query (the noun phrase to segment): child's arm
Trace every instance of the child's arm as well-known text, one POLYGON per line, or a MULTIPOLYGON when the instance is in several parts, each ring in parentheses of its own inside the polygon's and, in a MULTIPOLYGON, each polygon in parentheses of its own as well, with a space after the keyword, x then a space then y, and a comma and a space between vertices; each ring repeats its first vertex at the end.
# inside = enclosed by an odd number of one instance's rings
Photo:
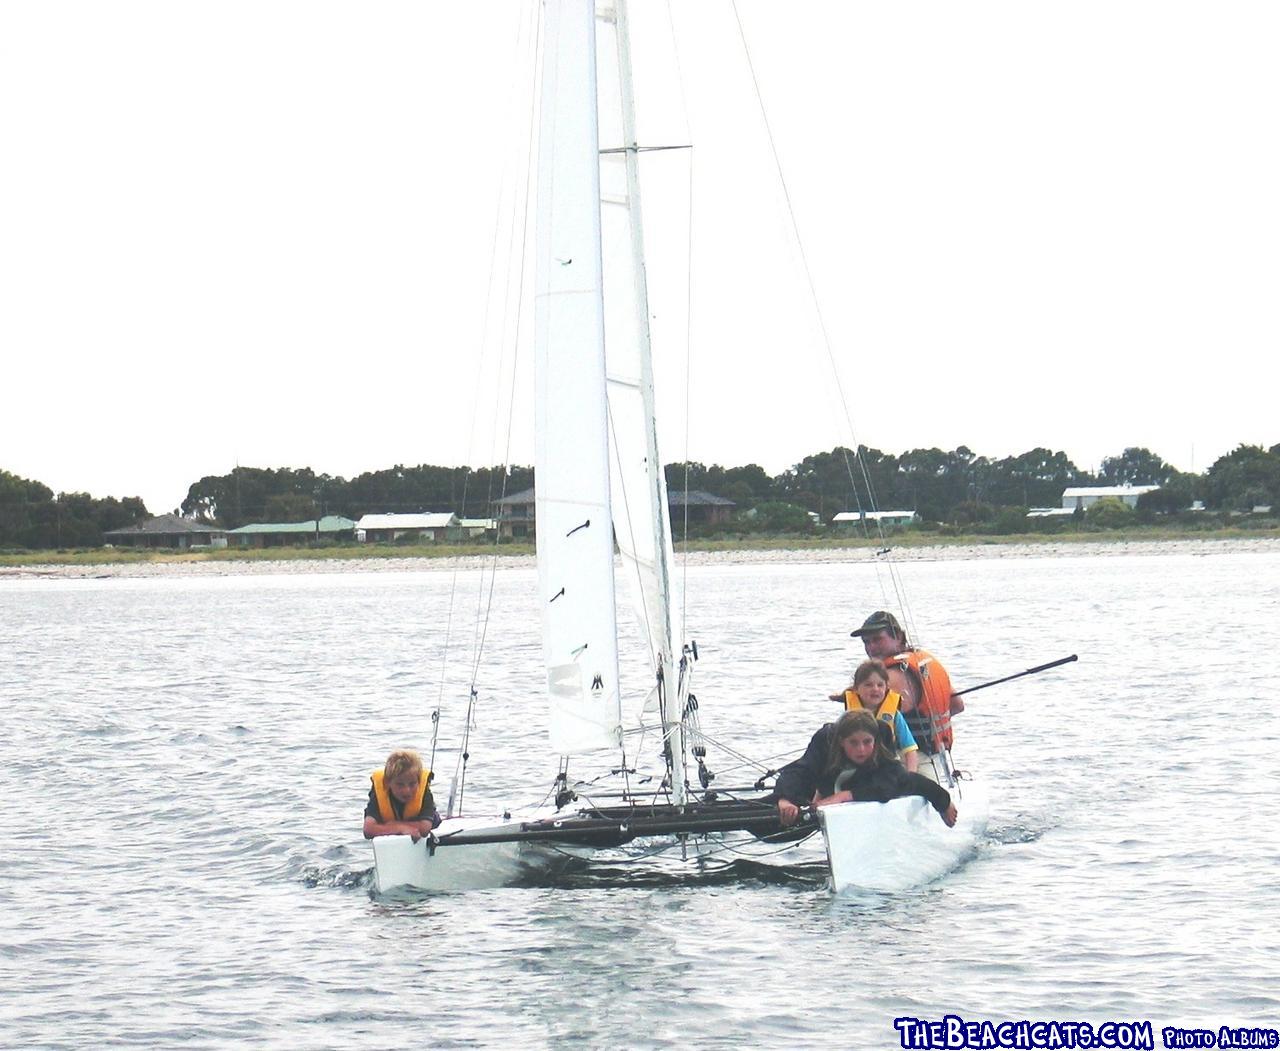
POLYGON ((906 770, 912 773, 917 773, 919 764, 918 745, 901 712, 897 711, 895 715, 895 730, 900 750, 900 757, 906 770))
POLYGON ((925 797, 940 815, 945 824, 949 827, 953 827, 957 818, 957 811, 949 792, 923 775, 915 774, 908 774, 907 778, 911 793, 925 797))
POLYGON ((381 822, 375 818, 366 815, 364 819, 363 834, 366 839, 390 835, 409 835, 415 843, 429 833, 432 827, 432 822, 428 819, 422 820, 381 822))

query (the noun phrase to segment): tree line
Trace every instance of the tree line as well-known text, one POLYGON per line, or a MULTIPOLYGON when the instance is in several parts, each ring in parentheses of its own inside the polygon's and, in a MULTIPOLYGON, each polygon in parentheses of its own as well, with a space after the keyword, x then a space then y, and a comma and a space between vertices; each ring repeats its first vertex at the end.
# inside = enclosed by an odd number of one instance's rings
MULTIPOLYGON (((915 449, 896 455, 863 446, 813 454, 775 477, 756 464, 734 467, 687 462, 666 466, 670 491, 700 490, 735 501, 735 520, 726 531, 789 532, 810 528, 812 511, 825 523, 837 512, 882 509, 914 510, 925 523, 995 532, 1025 531, 1027 509, 1059 506, 1064 487, 1094 485, 1157 485, 1162 488, 1141 498, 1138 509, 1146 515, 1178 513, 1200 500, 1209 511, 1246 511, 1280 502, 1280 447, 1241 445, 1199 474, 1180 472, 1150 450, 1134 446, 1103 460, 1097 473, 1079 469, 1063 452, 1040 448, 1001 459, 978 456, 964 445, 953 450, 915 449)), ((190 486, 179 513, 229 529, 252 523, 300 521, 336 514, 355 519, 368 512, 452 511, 465 518, 489 518, 495 501, 533 486, 532 467, 462 468, 422 464, 367 472, 349 479, 303 469, 238 467, 226 474, 205 476, 190 486)), ((0 547, 41 548, 97 546, 103 533, 149 517, 140 497, 96 499, 84 493, 54 493, 46 486, 0 470, 0 547)))
POLYGON ((0 469, 0 548, 50 549, 101 546, 103 532, 127 526, 149 516, 146 507, 140 497, 113 498, 95 498, 86 493, 55 493, 41 482, 24 479, 0 469))

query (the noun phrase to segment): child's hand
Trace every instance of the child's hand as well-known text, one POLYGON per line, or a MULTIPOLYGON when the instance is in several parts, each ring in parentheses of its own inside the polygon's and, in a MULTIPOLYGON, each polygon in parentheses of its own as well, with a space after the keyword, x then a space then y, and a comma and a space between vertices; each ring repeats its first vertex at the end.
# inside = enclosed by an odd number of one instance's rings
POLYGON ((957 808, 953 802, 942 816, 944 823, 949 827, 954 827, 957 820, 957 808))

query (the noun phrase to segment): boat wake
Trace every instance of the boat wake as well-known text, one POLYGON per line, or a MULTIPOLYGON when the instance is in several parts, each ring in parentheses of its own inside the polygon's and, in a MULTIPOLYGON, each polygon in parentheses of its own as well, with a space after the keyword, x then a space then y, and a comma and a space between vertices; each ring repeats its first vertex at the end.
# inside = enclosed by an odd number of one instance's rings
POLYGON ((353 869, 343 865, 335 865, 326 867, 310 866, 303 869, 299 878, 303 885, 309 888, 355 889, 373 886, 375 868, 353 869))

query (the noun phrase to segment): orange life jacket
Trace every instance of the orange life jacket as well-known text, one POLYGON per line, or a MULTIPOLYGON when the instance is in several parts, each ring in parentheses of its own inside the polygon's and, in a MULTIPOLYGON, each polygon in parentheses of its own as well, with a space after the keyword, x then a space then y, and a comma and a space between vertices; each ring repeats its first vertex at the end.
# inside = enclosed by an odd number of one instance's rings
POLYGON ((953 742, 950 701, 953 689, 945 668, 929 652, 919 649, 912 649, 885 660, 886 668, 898 668, 913 681, 917 689, 918 698, 915 710, 903 714, 921 750, 928 754, 934 754, 943 748, 950 749, 953 742))
POLYGON ((419 817, 422 811, 424 801, 432 775, 431 771, 425 769, 421 772, 415 795, 404 807, 403 814, 398 818, 393 808, 393 802, 385 781, 385 769, 379 769, 372 772, 371 779, 377 802, 381 821, 386 822, 398 820, 412 820, 419 817))

